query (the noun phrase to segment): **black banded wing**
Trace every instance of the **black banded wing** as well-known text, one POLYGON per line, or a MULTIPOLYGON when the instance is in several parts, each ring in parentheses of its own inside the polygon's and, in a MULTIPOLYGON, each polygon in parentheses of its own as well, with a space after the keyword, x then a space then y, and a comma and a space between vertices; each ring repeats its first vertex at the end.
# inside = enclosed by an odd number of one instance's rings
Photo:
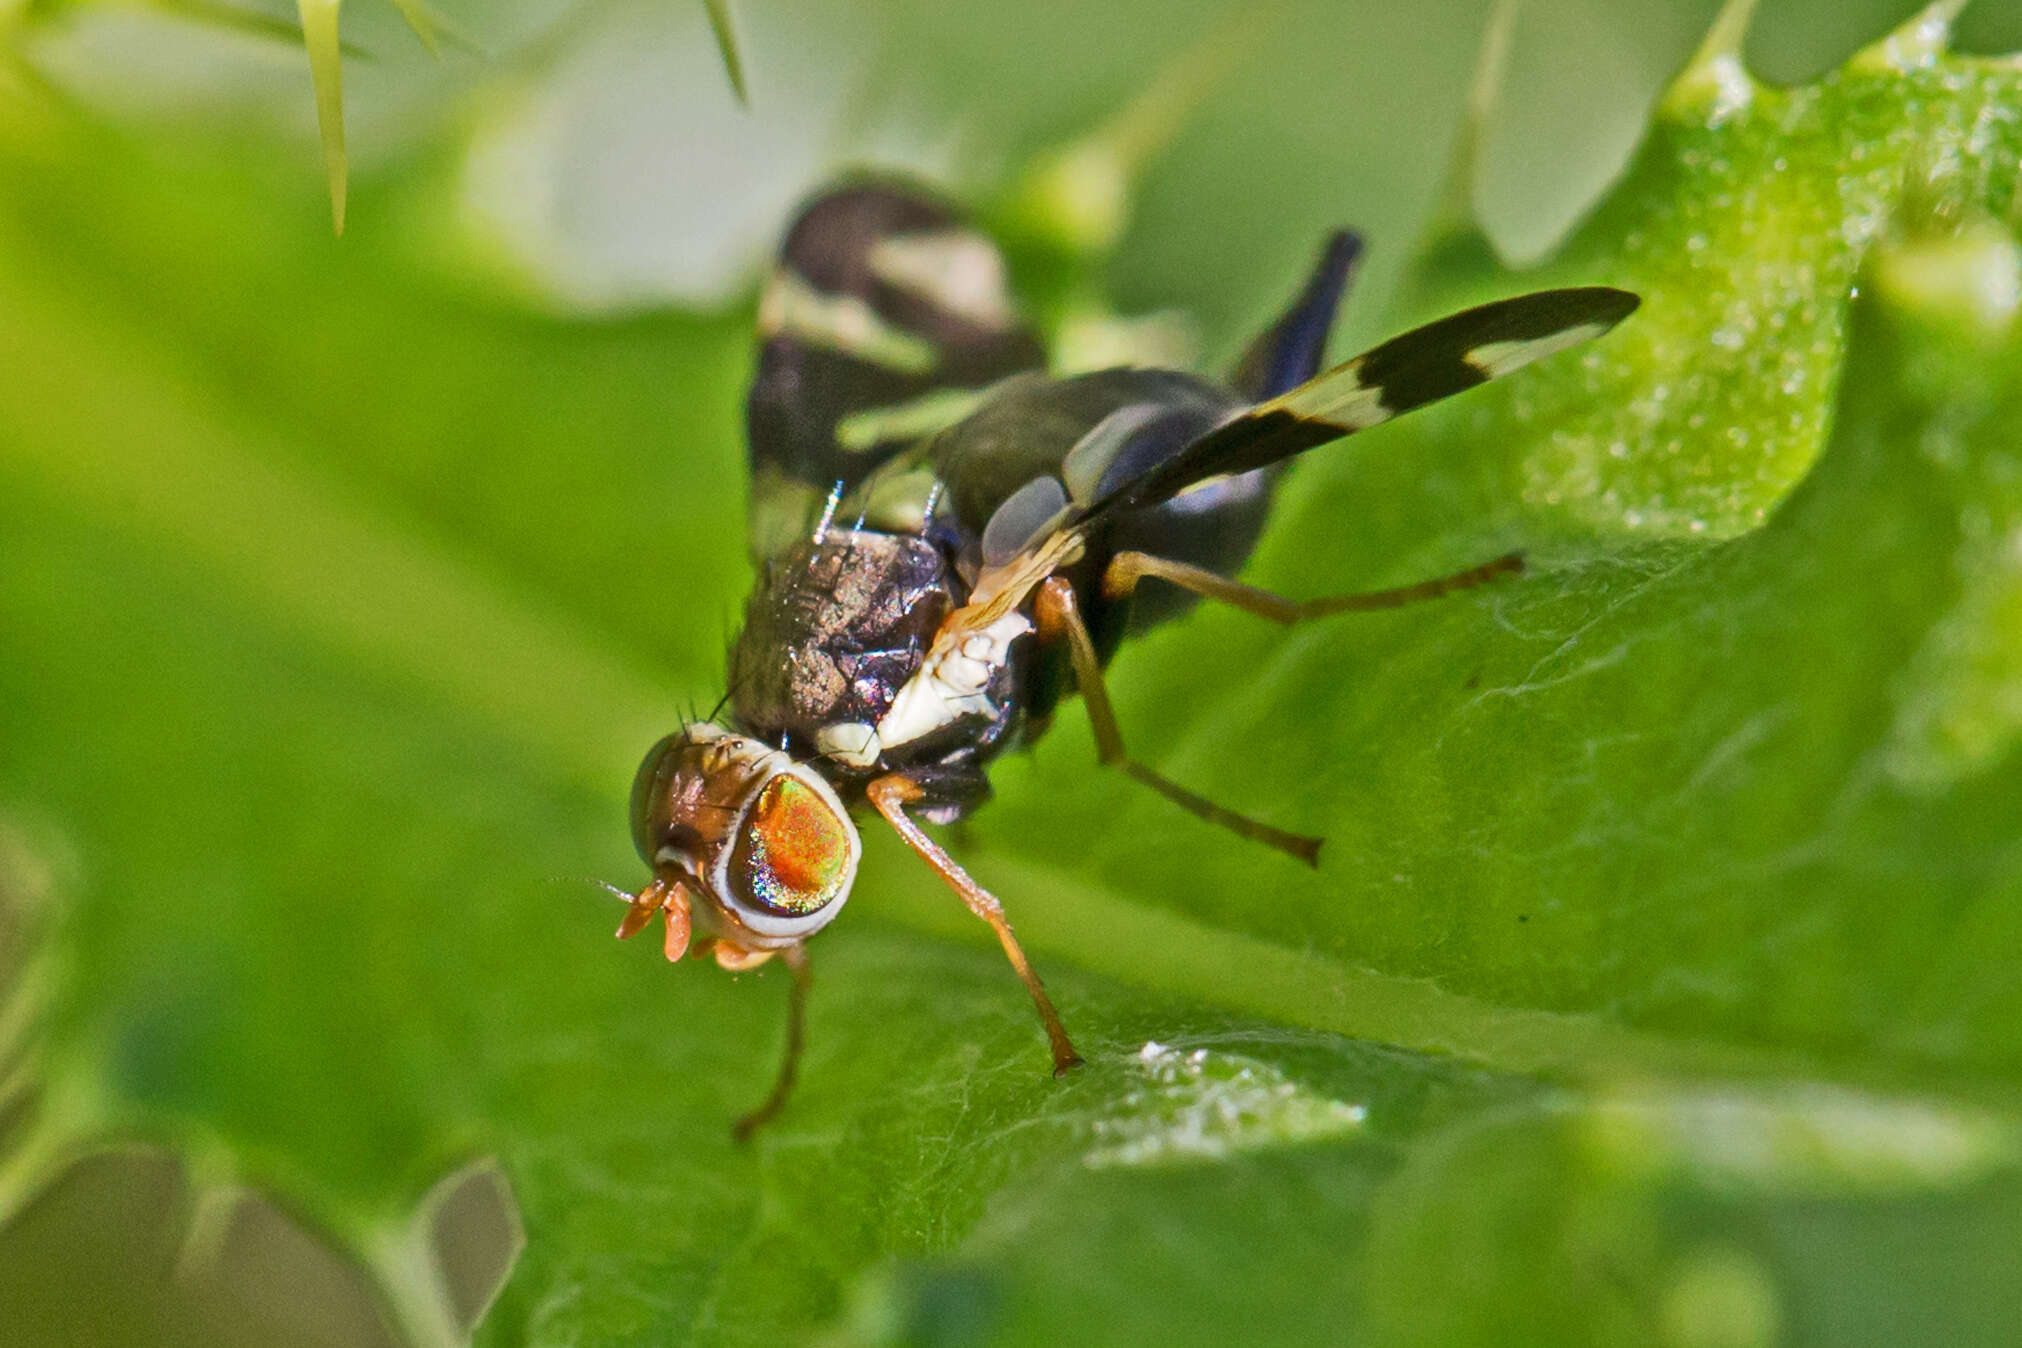
POLYGON ((807 204, 791 226, 759 303, 757 365, 747 404, 748 437, 754 479, 752 543, 761 556, 801 529, 809 512, 840 482, 848 491, 897 450, 961 416, 973 403, 973 393, 1013 373, 1044 367, 1043 346, 1015 314, 1002 257, 993 243, 940 201, 911 187, 866 180, 834 189, 807 204))
POLYGON ((1206 479, 1245 472, 1275 463, 1519 369, 1549 355, 1602 335, 1634 311, 1640 301, 1633 293, 1603 286, 1534 292, 1466 310, 1405 333, 1241 413, 1142 475, 1114 487, 1068 522, 1083 527, 1105 517, 1158 505, 1206 479))

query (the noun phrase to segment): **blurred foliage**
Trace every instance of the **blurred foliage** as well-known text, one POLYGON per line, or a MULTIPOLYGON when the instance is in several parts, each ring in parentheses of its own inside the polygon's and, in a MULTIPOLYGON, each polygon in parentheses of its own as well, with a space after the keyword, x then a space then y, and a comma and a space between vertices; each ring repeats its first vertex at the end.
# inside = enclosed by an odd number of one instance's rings
MULTIPOLYGON (((1287 4, 1251 19, 1220 6, 736 5, 750 112, 723 79, 720 7, 525 2, 445 11, 439 67, 374 6, 345 12, 357 185, 341 244, 317 195, 308 78, 292 48, 119 6, 27 6, 0 89, 0 1211, 0 1342, 455 1343, 512 1267, 482 1342, 858 1342, 1999 1343, 2020 1318, 2022 997, 2007 965, 2022 936, 2022 473, 2009 429, 2022 413, 2021 66, 1945 51, 1945 6, 1907 29, 1892 6, 1734 6, 1701 50, 1712 6, 1287 4), (790 1112, 747 1150, 726 1125, 770 1080, 785 989, 611 946, 616 905, 566 874, 632 877, 622 798, 644 745, 719 688, 722 641, 745 588, 738 408, 748 360, 748 273, 792 197, 864 157, 937 172, 1007 231, 1048 314, 1182 304, 1219 360, 1280 300, 1324 226, 1355 220, 1377 244, 1349 326, 1364 335, 1492 294, 1571 280, 1628 285, 1646 306, 1606 343, 1317 456, 1294 476, 1253 578, 1296 595, 1395 582, 1524 546, 1533 574, 1469 598, 1288 633, 1206 611, 1124 653, 1114 686, 1137 753, 1241 808, 1330 839, 1317 874, 1214 834, 1102 772, 1073 709, 953 843, 1006 900, 1091 1062, 1055 1083, 1024 999, 982 930, 897 848, 874 836, 850 919, 815 944, 810 1060, 790 1112)), ((1986 5, 1964 19, 1981 51, 2015 40, 2012 12, 1986 5)))

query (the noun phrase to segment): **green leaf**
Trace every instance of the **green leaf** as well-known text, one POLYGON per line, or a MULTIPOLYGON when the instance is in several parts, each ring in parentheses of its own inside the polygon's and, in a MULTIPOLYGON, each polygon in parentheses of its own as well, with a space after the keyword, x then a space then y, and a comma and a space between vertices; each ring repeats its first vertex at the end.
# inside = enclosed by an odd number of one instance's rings
MULTIPOLYGON (((456 1342, 629 1340, 1725 1343, 2002 1342, 2018 1316, 2011 1255, 2022 1235, 2022 994, 2007 965, 2021 935, 2022 483, 2011 431, 2022 411, 2022 263, 2012 212, 2022 154, 2022 69, 1944 53, 1929 19, 1810 87, 1764 87, 1718 42, 1671 88, 1624 179, 1542 271, 1510 275, 1472 233, 1434 238, 1388 322, 1538 285, 1598 281, 1637 289, 1644 308, 1607 341, 1318 455, 1296 472, 1250 579, 1299 595, 1395 583, 1524 547, 1530 574, 1482 593, 1285 632, 1206 610, 1125 650, 1114 683, 1135 754, 1238 808, 1329 839, 1317 873, 1220 835, 1097 768, 1078 709, 995 775, 1002 798, 948 841, 1005 900, 1090 1062, 1055 1082, 1028 1007, 987 934, 890 839, 874 835, 849 919, 815 943, 809 1055, 789 1111, 748 1149, 727 1132, 774 1071, 785 988, 776 971, 734 977, 611 943, 618 905, 574 875, 631 880, 623 790, 650 739, 719 691, 721 640, 744 591, 738 415, 750 316, 536 317, 381 237, 330 245, 283 157, 160 133, 122 136, 52 111, 0 131, 0 1097, 0 1340, 456 1342)), ((1153 259, 1233 217, 1150 186, 1127 217, 1153 259)), ((388 198, 453 237, 425 205, 444 164, 433 151, 381 176, 388 198)), ((1271 219, 1230 270, 1309 248, 1304 221, 1271 219)), ((1208 124, 1256 95, 1240 82, 1198 96, 1208 124)), ((1171 270, 1174 292, 1236 285, 1171 270)))

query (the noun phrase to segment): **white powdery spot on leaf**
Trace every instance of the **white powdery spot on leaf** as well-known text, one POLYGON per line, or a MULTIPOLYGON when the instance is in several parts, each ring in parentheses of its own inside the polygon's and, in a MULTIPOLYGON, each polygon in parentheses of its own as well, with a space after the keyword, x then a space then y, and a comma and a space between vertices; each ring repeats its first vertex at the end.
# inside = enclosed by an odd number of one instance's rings
POLYGON ((1123 1097, 1116 1114, 1093 1123, 1096 1144, 1082 1159, 1091 1168, 1211 1161, 1242 1151, 1340 1136, 1358 1131, 1367 1119, 1367 1107, 1321 1096, 1293 1081, 1277 1068, 1257 1060, 1201 1048, 1185 1050, 1147 1041, 1137 1057, 1147 1083, 1123 1097))
POLYGON ((1615 1174, 1683 1173, 1726 1189, 1821 1194, 1901 1194, 1963 1187, 2015 1162, 2016 1138, 2004 1120, 1972 1109, 1933 1101, 1879 1097, 1825 1084, 1794 1084, 1765 1090, 1713 1092, 1681 1096, 1625 1094, 1599 1104, 1588 1114, 1584 1138, 1596 1163, 1615 1174))

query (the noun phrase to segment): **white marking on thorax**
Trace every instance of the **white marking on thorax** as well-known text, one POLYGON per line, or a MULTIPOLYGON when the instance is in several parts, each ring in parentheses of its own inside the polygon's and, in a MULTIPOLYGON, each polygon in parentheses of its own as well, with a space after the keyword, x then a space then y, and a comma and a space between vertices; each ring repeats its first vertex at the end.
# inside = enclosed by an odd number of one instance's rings
POLYGON ((936 647, 899 692, 875 728, 853 723, 832 727, 820 737, 820 747, 829 757, 854 767, 871 767, 884 751, 911 743, 969 714, 993 716, 998 712, 986 692, 997 672, 1008 662, 1011 643, 1032 629, 1032 622, 1015 608, 985 627, 963 633, 958 641, 936 647))
POLYGON ((821 728, 816 735, 816 748, 823 756, 858 767, 866 767, 875 761, 881 751, 876 728, 864 722, 841 722, 821 728))

